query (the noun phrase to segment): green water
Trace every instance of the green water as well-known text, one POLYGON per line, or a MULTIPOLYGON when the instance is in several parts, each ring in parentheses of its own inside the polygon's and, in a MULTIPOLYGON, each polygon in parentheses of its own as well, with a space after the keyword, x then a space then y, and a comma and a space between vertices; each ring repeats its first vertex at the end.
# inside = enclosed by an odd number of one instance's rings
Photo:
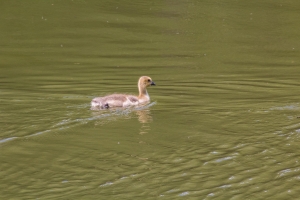
POLYGON ((300 21, 299 2, 295 0, 281 1, 167 1, 58 1, 2 1, 0 5, 0 199, 233 199, 295 199, 299 197, 300 163, 300 104, 299 88, 300 60, 300 21), (143 75, 150 76, 157 85, 148 89, 152 102, 145 107, 99 111, 90 111, 90 102, 93 97, 114 93, 137 94, 137 79, 143 75))

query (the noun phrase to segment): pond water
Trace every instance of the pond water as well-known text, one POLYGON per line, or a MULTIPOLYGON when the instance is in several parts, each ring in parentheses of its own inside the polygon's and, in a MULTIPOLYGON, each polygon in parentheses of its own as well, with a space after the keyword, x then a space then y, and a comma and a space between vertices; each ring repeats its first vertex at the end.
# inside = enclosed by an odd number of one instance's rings
POLYGON ((229 199, 294 199, 300 196, 299 182, 300 178, 300 97, 299 93, 300 51, 299 1, 201 1, 190 0, 178 1, 109 1, 81 0, 57 1, 1 1, 0 26, 0 169, 0 199, 229 199), (94 97, 117 92, 132 94, 137 94, 137 79, 143 75, 150 76, 157 85, 148 89, 152 102, 144 107, 96 111, 90 110, 90 101, 94 97))

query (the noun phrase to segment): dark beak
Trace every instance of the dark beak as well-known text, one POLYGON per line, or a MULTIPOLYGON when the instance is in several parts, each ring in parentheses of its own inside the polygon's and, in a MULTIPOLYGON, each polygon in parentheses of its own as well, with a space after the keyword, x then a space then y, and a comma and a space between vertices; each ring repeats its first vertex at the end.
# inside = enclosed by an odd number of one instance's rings
POLYGON ((155 85, 154 86, 156 85, 152 80, 151 85, 155 85))

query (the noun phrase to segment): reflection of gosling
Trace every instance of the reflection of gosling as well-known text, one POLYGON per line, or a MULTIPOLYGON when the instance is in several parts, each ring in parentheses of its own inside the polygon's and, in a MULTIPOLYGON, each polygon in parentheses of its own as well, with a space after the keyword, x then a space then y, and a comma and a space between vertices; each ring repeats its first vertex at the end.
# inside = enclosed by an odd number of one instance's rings
POLYGON ((98 97, 94 98, 91 102, 91 106, 94 107, 98 107, 102 109, 106 108, 115 107, 124 107, 129 106, 136 105, 148 102, 150 101, 150 98, 148 94, 146 89, 148 86, 155 85, 155 84, 150 77, 146 76, 141 76, 143 77, 140 77, 138 82, 139 96, 128 95, 124 94, 114 94, 102 97, 98 97))
POLYGON ((149 110, 138 110, 140 111, 136 111, 136 113, 138 117, 139 122, 143 124, 148 123, 153 121, 151 120, 153 120, 149 110))

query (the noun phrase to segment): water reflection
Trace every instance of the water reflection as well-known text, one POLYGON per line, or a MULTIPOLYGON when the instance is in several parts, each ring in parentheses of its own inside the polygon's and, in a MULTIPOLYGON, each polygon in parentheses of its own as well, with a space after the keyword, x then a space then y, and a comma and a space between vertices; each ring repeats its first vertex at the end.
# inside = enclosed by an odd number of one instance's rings
POLYGON ((141 124, 143 124, 148 123, 153 121, 151 120, 153 120, 151 115, 150 110, 139 110, 137 111, 136 112, 137 117, 138 115, 138 119, 141 124))
POLYGON ((153 119, 151 115, 150 110, 146 109, 148 110, 139 110, 135 112, 138 117, 138 121, 140 122, 142 126, 141 126, 139 134, 142 135, 143 135, 149 132, 150 128, 150 124, 153 120, 153 119))
POLYGON ((150 107, 156 104, 156 102, 153 102, 149 104, 136 107, 123 108, 111 109, 99 109, 91 108, 92 111, 93 109, 92 115, 92 119, 95 120, 95 125, 104 125, 110 122, 115 121, 121 118, 130 119, 138 117, 137 118, 139 122, 140 122, 141 126, 139 133, 140 134, 142 135, 148 133, 150 129, 150 124, 153 120, 149 107, 150 107))

